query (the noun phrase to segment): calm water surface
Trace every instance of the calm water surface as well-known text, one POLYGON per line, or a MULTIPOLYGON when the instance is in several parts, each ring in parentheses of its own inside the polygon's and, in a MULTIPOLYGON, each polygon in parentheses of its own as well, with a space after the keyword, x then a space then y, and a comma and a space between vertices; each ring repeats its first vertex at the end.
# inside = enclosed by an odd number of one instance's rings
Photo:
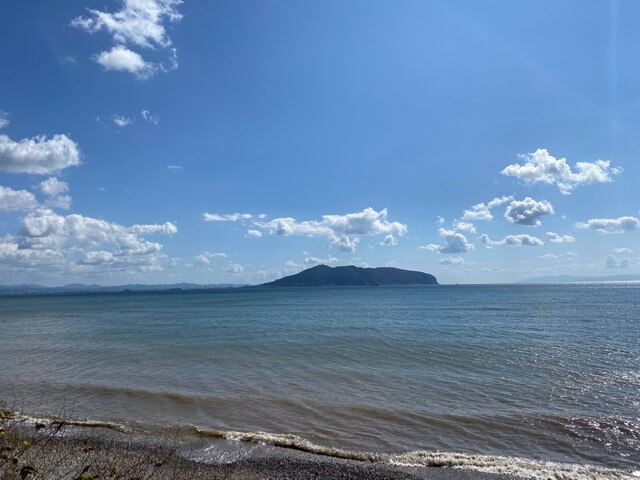
POLYGON ((640 465, 640 284, 542 285, 279 289, 197 293, 154 293, 0 297, 0 399, 19 401, 33 414, 68 412, 77 417, 115 421, 138 426, 192 425, 207 429, 293 433, 316 444, 359 451, 402 452, 417 450, 461 451, 635 469, 640 465))

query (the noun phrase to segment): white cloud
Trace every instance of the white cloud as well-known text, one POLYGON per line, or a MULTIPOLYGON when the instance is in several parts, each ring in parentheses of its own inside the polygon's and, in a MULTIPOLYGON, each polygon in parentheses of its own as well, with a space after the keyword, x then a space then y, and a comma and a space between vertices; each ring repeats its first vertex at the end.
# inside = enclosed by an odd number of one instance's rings
POLYGON ((44 136, 39 136, 28 139, 23 139, 17 142, 4 135, 0 135, 0 169, 11 173, 48 174, 64 169, 71 166, 76 166, 80 164, 80 154, 77 144, 64 134, 58 134, 48 139, 44 136))
POLYGON ((146 121, 155 125, 159 125, 159 116, 154 114, 153 114, 148 110, 143 109, 140 113, 142 119, 146 121))
POLYGON ((183 169, 184 168, 180 165, 167 165, 167 170, 168 170, 173 173, 177 173, 182 171, 183 169))
POLYGON ((617 248, 613 249, 613 251, 614 254, 622 255, 626 254, 630 254, 634 253, 634 251, 628 248, 617 248))
POLYGON ((140 79, 146 79, 155 73, 156 67, 151 63, 146 61, 137 53, 128 49, 121 45, 116 45, 111 50, 101 52, 93 57, 94 61, 99 64, 107 71, 126 71, 133 74, 140 79))
POLYGON ((55 196, 69 191, 69 187, 67 183, 58 179, 57 177, 49 177, 49 178, 40 182, 39 187, 42 193, 48 196, 55 196))
POLYGON ((398 244, 397 240, 393 235, 389 234, 384 237, 384 238, 381 243, 381 245, 386 246, 394 246, 398 244))
POLYGON ((526 197, 524 200, 520 201, 513 200, 505 210, 504 216, 508 221, 515 224, 531 226, 537 226, 541 224, 540 217, 554 213, 553 207, 548 201, 544 200, 539 202, 530 197, 526 197))
POLYGON ((609 218, 591 219, 586 222, 578 222, 574 225, 580 229, 589 229, 596 230, 600 233, 622 233, 632 231, 640 228, 640 219, 633 216, 624 216, 617 218, 609 218))
POLYGON ((311 256, 309 257, 305 257, 304 262, 307 266, 308 265, 329 264, 336 263, 339 261, 336 257, 330 256, 326 258, 320 258, 311 256))
POLYGON ((557 254, 552 254, 550 253, 539 256, 538 258, 543 259, 565 259, 572 258, 577 256, 579 255, 575 252, 570 251, 557 254))
POLYGON ((29 210, 35 208, 38 204, 34 194, 26 190, 14 190, 8 187, 0 186, 0 211, 4 211, 7 212, 12 211, 29 210))
POLYGON ((572 236, 567 234, 563 235, 558 234, 553 232, 548 232, 546 233, 547 237, 547 240, 553 243, 574 243, 576 238, 572 236))
POLYGON ((208 213, 205 212, 203 215, 203 220, 211 222, 234 222, 242 220, 249 220, 255 217, 252 214, 244 213, 222 214, 208 213))
POLYGON ((122 8, 112 13, 91 8, 87 17, 80 16, 71 21, 71 25, 90 33, 94 33, 103 30, 109 33, 117 45, 109 52, 102 52, 96 56, 96 60, 108 70, 125 70, 135 74, 141 78, 146 78, 159 69, 166 70, 177 68, 177 56, 175 48, 170 48, 172 44, 164 25, 165 21, 176 22, 181 20, 182 16, 177 9, 183 0, 122 0, 122 8), (159 47, 169 49, 169 67, 162 64, 155 65, 150 62, 146 62, 139 54, 126 48, 125 44, 130 44, 140 47, 154 50, 159 47), (109 69, 104 63, 110 64, 109 69))
POLYGON ((462 257, 458 256, 450 256, 438 260, 439 265, 440 264, 447 265, 459 265, 464 263, 464 259, 462 257))
POLYGON ((179 0, 122 0, 123 8, 114 13, 110 13, 89 8, 89 18, 80 16, 71 21, 71 25, 92 33, 102 30, 109 32, 116 43, 131 43, 141 47, 149 48, 160 47, 167 47, 171 46, 171 40, 167 35, 163 23, 165 19, 175 23, 183 18, 176 8, 183 2, 179 0))
POLYGON ((539 149, 534 152, 518 156, 525 162, 521 165, 517 163, 509 165, 501 171, 501 175, 512 176, 526 183, 542 183, 551 185, 556 184, 562 194, 569 195, 577 186, 589 184, 611 182, 612 176, 621 173, 622 169, 611 166, 609 161, 598 160, 592 163, 588 162, 579 162, 575 164, 576 171, 572 170, 565 158, 556 158, 549 154, 546 149, 539 149))
POLYGON ((513 196, 503 196, 501 197, 496 197, 487 203, 479 203, 473 206, 468 210, 464 210, 462 220, 469 221, 477 221, 481 220, 488 221, 493 219, 493 215, 491 214, 490 210, 503 204, 513 200, 513 196))
POLYGON ((486 234, 482 234, 480 238, 483 244, 490 248, 494 246, 541 246, 545 243, 537 237, 525 234, 509 235, 498 241, 491 240, 486 234))
POLYGON ((442 225, 445 223, 445 218, 444 218, 441 216, 437 216, 436 224, 441 226, 442 225))
POLYGON ((631 264, 630 259, 626 257, 617 257, 612 255, 608 255, 605 260, 605 268, 629 268, 631 264))
POLYGON ((398 262, 394 260, 390 260, 390 261, 385 262, 385 266, 388 267, 397 267, 398 263, 398 262))
POLYGON ((437 231, 444 241, 444 245, 429 244, 418 248, 445 253, 457 254, 469 252, 475 250, 475 246, 468 242, 467 238, 461 233, 451 230, 441 228, 437 231))
POLYGON ((476 233, 475 225, 469 222, 468 222, 457 220, 455 220, 453 225, 454 229, 458 231, 470 233, 476 233))
POLYGON ((407 225, 397 222, 391 222, 387 220, 388 213, 385 207, 379 212, 369 207, 360 212, 341 215, 323 215, 320 221, 299 221, 290 217, 277 218, 269 221, 254 221, 255 226, 272 234, 285 236, 298 235, 311 237, 320 236, 327 237, 335 245, 345 251, 354 252, 362 236, 366 236, 382 234, 396 234, 403 237, 407 232, 407 225))
POLYGON ((112 121, 119 127, 124 127, 130 125, 133 121, 129 118, 122 115, 120 115, 114 114, 112 117, 112 121))
POLYGON ((209 265, 212 259, 217 258, 226 258, 226 254, 219 252, 206 252, 206 251, 194 257, 197 264, 202 265, 209 265))
POLYGON ((5 112, 0 110, 0 128, 3 128, 9 125, 10 121, 9 120, 9 115, 5 112))
POLYGON ((247 236, 258 238, 262 237, 262 232, 258 230, 253 229, 249 229, 247 232, 247 236))
POLYGON ((129 227, 129 231, 136 234, 149 235, 156 235, 160 234, 165 235, 171 235, 176 234, 178 230, 176 225, 171 222, 166 222, 163 224, 137 224, 129 227))
POLYGON ((39 187, 42 193, 47 196, 46 205, 51 208, 70 209, 72 200, 70 196, 65 194, 69 189, 68 184, 65 182, 60 180, 56 177, 49 177, 49 178, 39 183, 39 187))
POLYGON ((47 207, 67 210, 67 209, 71 208, 72 199, 70 195, 59 195, 57 196, 48 198, 45 204, 47 207))
POLYGON ((233 263, 226 267, 224 271, 227 273, 236 274, 240 274, 244 272, 244 270, 243 266, 237 263, 233 263))
POLYGON ((436 251, 436 252, 440 250, 440 245, 431 243, 432 244, 429 244, 417 247, 420 249, 432 251, 436 251))
POLYGON ((161 270, 163 261, 166 257, 161 254, 162 244, 139 237, 140 233, 169 235, 177 232, 174 225, 168 222, 162 225, 135 225, 128 227, 98 219, 75 214, 62 216, 46 208, 36 208, 21 220, 22 226, 18 234, 0 238, 0 263, 6 271, 22 271, 29 270, 41 272, 47 270, 57 274, 73 272, 78 273, 88 272, 103 273, 110 271, 144 271, 161 270))

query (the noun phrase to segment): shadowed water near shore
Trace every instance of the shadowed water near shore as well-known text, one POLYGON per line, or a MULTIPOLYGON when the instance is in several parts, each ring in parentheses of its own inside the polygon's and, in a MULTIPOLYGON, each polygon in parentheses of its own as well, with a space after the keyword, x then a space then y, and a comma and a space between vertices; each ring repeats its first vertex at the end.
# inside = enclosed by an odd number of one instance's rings
POLYGON ((310 453, 349 458, 368 455, 384 465, 402 458, 407 464, 434 461, 449 464, 469 462, 468 468, 479 468, 489 457, 504 458, 507 464, 546 462, 625 472, 637 471, 640 460, 639 350, 640 287, 636 285, 507 285, 499 286, 278 289, 201 293, 160 293, 1 298, 0 321, 4 334, 0 340, 0 389, 9 403, 16 399, 28 415, 57 415, 63 409, 82 419, 114 422, 136 435, 154 435, 175 424, 192 432, 199 428, 204 441, 219 442, 221 437, 232 445, 280 445, 310 453))

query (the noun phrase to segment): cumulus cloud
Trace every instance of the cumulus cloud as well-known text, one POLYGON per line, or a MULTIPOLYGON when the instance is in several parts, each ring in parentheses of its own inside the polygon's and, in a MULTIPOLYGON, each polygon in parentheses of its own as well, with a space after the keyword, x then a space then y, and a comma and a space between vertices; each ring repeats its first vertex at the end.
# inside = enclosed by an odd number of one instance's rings
POLYGON ((140 113, 142 119, 146 121, 155 125, 159 125, 159 116, 151 113, 149 110, 143 109, 140 113))
POLYGON ((133 74, 140 79, 145 79, 153 75, 156 71, 156 67, 151 63, 144 60, 141 55, 121 45, 116 45, 111 50, 101 52, 93 57, 94 61, 99 64, 107 71, 125 71, 133 74))
POLYGON ((454 254, 466 253, 475 250, 475 246, 468 242, 467 238, 462 233, 441 228, 437 231, 444 241, 444 245, 430 244, 420 247, 419 248, 441 253, 454 254))
POLYGON ((507 166, 501 171, 501 175, 512 176, 526 183, 534 184, 541 183, 557 186, 562 194, 569 195, 577 186, 598 183, 612 182, 612 176, 621 173, 621 168, 611 167, 610 161, 598 160, 592 163, 588 162, 577 162, 573 171, 565 158, 555 158, 545 149, 539 149, 534 152, 518 156, 525 164, 516 163, 507 166))
POLYGON ((553 243, 574 243, 576 238, 572 236, 567 234, 563 235, 558 234, 553 232, 548 232, 546 233, 547 237, 547 240, 553 243))
POLYGON ((29 210, 35 208, 38 204, 34 194, 26 190, 14 190, 8 187, 0 186, 0 211, 8 212, 13 211, 29 210))
POLYGON ((640 228, 640 219, 633 216, 624 216, 617 218, 609 218, 591 219, 586 222, 578 222, 574 225, 580 229, 589 229, 598 231, 600 233, 613 233, 615 234, 629 232, 640 228))
POLYGON ((487 203, 480 203, 473 205, 469 210, 464 210, 462 220, 467 221, 480 221, 478 220, 488 221, 492 220, 493 216, 490 210, 503 204, 513 200, 513 196, 504 196, 500 197, 496 197, 487 203))
POLYGON ((238 263, 234 263, 227 266, 224 271, 227 273, 236 274, 240 274, 244 272, 244 267, 238 263))
POLYGON ((476 233, 476 231, 475 227, 472 223, 458 220, 456 220, 453 225, 454 229, 458 231, 470 233, 476 233))
POLYGON ((310 256, 309 257, 305 257, 304 262, 307 266, 308 265, 329 264, 336 263, 339 261, 336 257, 330 256, 325 258, 321 258, 310 256))
POLYGON ((361 237, 382 234, 404 236, 407 232, 407 225, 397 222, 391 222, 387 220, 388 213, 386 208, 378 211, 369 207, 360 212, 341 215, 323 215, 322 220, 300 221, 290 217, 276 218, 269 221, 253 221, 254 225, 267 233, 285 236, 296 235, 312 237, 323 236, 329 239, 333 245, 338 246, 342 251, 354 252, 361 237))
POLYGON ((459 265, 464 263, 464 259, 462 257, 458 256, 450 256, 438 260, 439 265, 440 264, 447 265, 459 265))
POLYGON ((253 229, 249 229, 247 232, 247 236, 258 238, 262 237, 262 232, 258 230, 253 229))
POLYGON ((60 180, 56 177, 49 177, 49 178, 39 183, 39 190, 47 197, 46 206, 53 208, 69 209, 72 201, 71 196, 64 194, 70 190, 66 182, 60 180))
POLYGON ((165 256, 161 254, 162 244, 141 238, 140 234, 159 234, 170 235, 177 232, 176 226, 168 222, 162 225, 135 225, 128 227, 115 223, 76 214, 62 216, 47 208, 37 208, 22 218, 20 231, 15 235, 10 235, 0 238, 0 263, 7 271, 44 270, 48 269, 56 273, 78 273, 87 272, 102 273, 110 271, 149 271, 162 269, 162 262, 165 256))
POLYGON ((398 244, 397 240, 393 235, 389 234, 384 237, 385 238, 381 241, 381 245, 386 246, 394 246, 398 244))
POLYGON ((203 215, 203 220, 210 222, 236 222, 242 220, 250 220, 254 218, 254 215, 246 213, 221 214, 211 213, 206 213, 206 211, 203 215))
POLYGON ((64 134, 57 134, 50 138, 41 136, 15 141, 5 135, 0 135, 0 170, 12 173, 47 174, 62 170, 71 166, 76 166, 80 164, 80 154, 77 144, 64 134))
POLYGON ((136 234, 147 235, 171 235, 176 234, 178 230, 176 225, 171 222, 166 222, 163 224, 137 224, 129 227, 129 231, 136 234))
POLYGON ((39 187, 42 193, 48 196, 55 196, 70 191, 67 183, 58 179, 57 177, 49 177, 49 178, 40 182, 39 187))
POLYGON ((510 222, 515 224, 531 226, 537 226, 541 224, 540 217, 555 213, 552 206, 547 200, 537 201, 530 197, 526 197, 524 200, 520 201, 513 200, 505 210, 504 217, 510 222))
POLYGON ((112 13, 95 9, 88 9, 90 15, 77 17, 71 21, 71 25, 90 33, 105 31, 111 35, 116 45, 110 52, 104 51, 95 56, 96 61, 109 70, 124 70, 134 74, 140 78, 146 78, 160 69, 164 70, 177 68, 176 50, 171 48, 172 42, 166 31, 165 22, 177 22, 183 19, 177 8, 183 0, 122 0, 122 8, 112 13), (142 48, 151 49, 164 48, 169 50, 169 67, 145 61, 138 53, 128 49, 127 44, 142 48))
POLYGON ((605 268, 629 268, 631 263, 629 258, 625 257, 617 257, 612 255, 608 255, 605 260, 605 268))
POLYGON ((194 257, 195 260, 198 265, 209 265, 212 259, 217 258, 226 258, 226 254, 221 252, 208 252, 206 251, 194 257))
POLYGON ((545 243, 537 237, 525 234, 512 235, 508 235, 502 239, 497 241, 491 240, 485 233, 480 236, 481 241, 489 248, 496 246, 541 246, 545 243))

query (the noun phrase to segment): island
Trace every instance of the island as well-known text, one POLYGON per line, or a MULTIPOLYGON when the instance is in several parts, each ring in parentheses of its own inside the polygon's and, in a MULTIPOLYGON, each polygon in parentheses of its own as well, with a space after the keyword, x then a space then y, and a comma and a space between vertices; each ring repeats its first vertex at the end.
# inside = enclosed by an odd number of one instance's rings
POLYGON ((366 268, 351 266, 330 267, 326 265, 318 265, 294 275, 287 276, 271 282, 260 285, 260 287, 296 287, 319 286, 380 286, 403 285, 438 285, 436 278, 430 274, 418 271, 412 271, 389 267, 371 268, 366 268))

